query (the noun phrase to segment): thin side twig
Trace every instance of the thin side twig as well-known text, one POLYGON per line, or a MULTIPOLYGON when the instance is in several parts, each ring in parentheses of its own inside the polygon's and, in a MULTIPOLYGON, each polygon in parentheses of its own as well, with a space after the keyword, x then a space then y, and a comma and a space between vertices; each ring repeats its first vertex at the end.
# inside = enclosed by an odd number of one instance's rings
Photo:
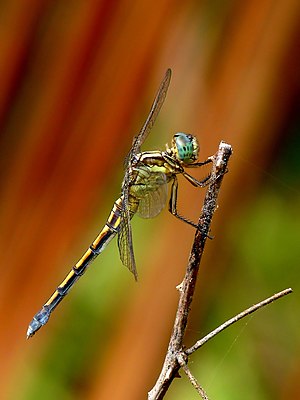
POLYGON ((204 345, 208 341, 222 331, 238 321, 243 318, 251 314, 261 308, 265 306, 282 297, 292 293, 291 287, 277 293, 270 297, 252 306, 233 317, 222 324, 201 339, 197 341, 194 345, 189 348, 184 350, 184 352, 187 356, 190 355, 204 345))
POLYGON ((174 324, 165 360, 159 377, 154 387, 148 394, 148 400, 159 400, 163 398, 171 383, 178 374, 180 367, 177 356, 183 347, 183 340, 186 329, 187 321, 194 292, 200 263, 204 248, 210 229, 211 221, 215 210, 217 206, 217 199, 224 174, 226 173, 229 159, 232 153, 232 147, 224 142, 220 142, 218 153, 213 158, 213 165, 211 175, 212 179, 207 189, 201 214, 198 224, 199 227, 196 232, 187 267, 184 279, 180 287, 180 296, 174 324))

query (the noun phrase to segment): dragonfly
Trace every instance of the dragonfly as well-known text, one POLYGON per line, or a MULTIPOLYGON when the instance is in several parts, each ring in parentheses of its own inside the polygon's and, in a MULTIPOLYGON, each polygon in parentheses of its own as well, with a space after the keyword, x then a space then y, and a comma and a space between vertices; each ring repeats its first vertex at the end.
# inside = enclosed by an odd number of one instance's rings
POLYGON ((173 136, 171 148, 167 145, 165 151, 141 151, 141 147, 151 130, 165 100, 171 78, 171 69, 167 69, 145 122, 137 136, 133 138, 133 143, 124 163, 125 172, 121 188, 121 194, 114 204, 104 227, 76 264, 72 268, 68 274, 41 309, 33 318, 29 325, 27 332, 27 338, 31 337, 43 326, 47 323, 51 314, 77 281, 85 272, 92 261, 102 252, 115 236, 117 236, 119 254, 122 262, 133 274, 136 281, 138 277, 136 263, 134 255, 131 222, 132 217, 136 214, 144 218, 152 218, 159 214, 167 202, 168 194, 168 183, 171 183, 171 187, 169 203, 169 212, 182 221, 198 229, 197 224, 177 212, 177 202, 178 184, 177 175, 181 175, 195 187, 205 187, 210 181, 212 176, 208 173, 204 179, 198 180, 185 171, 189 168, 198 168, 213 161, 211 157, 202 162, 198 162, 199 145, 196 137, 190 134, 177 133, 173 136))

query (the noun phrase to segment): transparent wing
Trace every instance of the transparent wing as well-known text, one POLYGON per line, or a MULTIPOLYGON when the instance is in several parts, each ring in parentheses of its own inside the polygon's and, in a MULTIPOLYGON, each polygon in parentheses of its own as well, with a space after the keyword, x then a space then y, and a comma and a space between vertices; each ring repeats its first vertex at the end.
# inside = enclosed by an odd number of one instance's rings
POLYGON ((163 173, 154 173, 152 172, 146 182, 145 187, 145 195, 140 199, 138 208, 137 213, 140 217, 145 218, 153 218, 161 212, 165 205, 167 200, 168 190, 166 179, 166 175, 163 173))
POLYGON ((133 249, 132 234, 130 219, 130 213, 128 207, 123 209, 121 216, 121 222, 119 227, 118 236, 118 246, 119 250, 120 258, 122 262, 133 274, 136 281, 138 277, 136 266, 133 249))
POLYGON ((123 200, 122 204, 121 221, 118 234, 118 244, 121 261, 134 275, 137 281, 137 272, 133 249, 132 235, 131 222, 130 224, 131 217, 129 209, 129 190, 132 178, 132 167, 136 160, 136 156, 141 150, 141 146, 149 133, 154 123, 165 100, 171 77, 171 71, 169 68, 165 74, 150 110, 150 112, 143 126, 138 135, 134 138, 132 146, 124 162, 125 173, 122 185, 122 192, 123 200))
POLYGON ((149 114, 143 126, 138 135, 134 138, 132 146, 125 160, 125 168, 133 162, 135 154, 140 153, 141 149, 141 146, 148 135, 153 126, 163 104, 165 100, 171 77, 171 69, 167 69, 164 77, 161 83, 153 103, 149 114))

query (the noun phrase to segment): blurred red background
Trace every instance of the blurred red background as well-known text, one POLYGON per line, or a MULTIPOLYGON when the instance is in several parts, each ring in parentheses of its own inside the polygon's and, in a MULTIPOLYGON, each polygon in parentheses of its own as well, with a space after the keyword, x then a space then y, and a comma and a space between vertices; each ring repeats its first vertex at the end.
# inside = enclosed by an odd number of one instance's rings
MULTIPOLYGON (((114 200, 119 196, 124 157, 146 117, 159 84, 167 67, 173 68, 173 75, 166 102, 144 150, 163 148, 177 130, 196 134, 201 144, 200 160, 214 153, 222 139, 234 146, 234 154, 223 185, 212 233, 215 239, 207 244, 186 340, 190 344, 231 316, 253 303, 289 286, 295 288, 295 293, 225 332, 194 355, 191 369, 213 399, 260 399, 299 398, 299 339, 299 176, 300 172, 299 95, 300 2, 295 0, 229 1, 152 1, 55 1, 1 1, 0 10, 0 186, 1 277, 0 284, 1 335, 0 346, 0 399, 144 399, 157 379, 164 357, 176 309, 178 294, 175 287, 182 279, 194 232, 165 211, 152 221, 133 219, 134 243, 140 279, 137 285, 119 260, 116 243, 111 244, 55 312, 48 324, 29 341, 24 340, 28 323, 103 226, 114 200)), ((202 192, 180 181, 180 212, 196 220, 201 208, 202 192)), ((184 376, 175 382, 166 398, 195 399, 196 395, 184 376)))

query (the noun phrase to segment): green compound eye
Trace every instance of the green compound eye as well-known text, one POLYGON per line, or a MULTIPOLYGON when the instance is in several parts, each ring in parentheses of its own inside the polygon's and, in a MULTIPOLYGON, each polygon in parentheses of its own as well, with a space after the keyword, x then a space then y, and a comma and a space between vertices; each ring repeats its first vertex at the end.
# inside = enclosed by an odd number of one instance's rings
POLYGON ((197 140, 194 136, 187 134, 181 133, 177 133, 176 135, 175 133, 173 140, 174 140, 177 152, 177 155, 180 161, 187 164, 194 162, 197 158, 198 157, 199 147, 197 141, 197 140))

